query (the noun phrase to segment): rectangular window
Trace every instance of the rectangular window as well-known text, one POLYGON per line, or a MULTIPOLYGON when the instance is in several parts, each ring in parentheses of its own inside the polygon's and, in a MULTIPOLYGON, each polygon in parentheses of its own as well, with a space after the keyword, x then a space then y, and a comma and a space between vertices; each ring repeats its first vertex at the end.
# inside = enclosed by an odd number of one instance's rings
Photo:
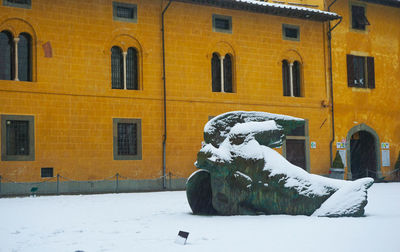
POLYGON ((141 119, 125 119, 113 118, 113 130, 114 160, 142 160, 141 135, 141 119))
POLYGON ((2 143, 1 147, 2 151, 2 161, 33 161, 35 157, 34 156, 34 116, 2 115, 1 118, 1 133, 2 143))
POLYGON ((232 33, 232 17, 228 16, 224 16, 215 14, 213 14, 212 19, 212 27, 214 32, 231 33, 232 33))
POLYGON ((48 168, 41 168, 41 176, 42 178, 53 177, 54 173, 53 175, 53 171, 54 169, 50 167, 46 167, 48 168))
POLYGON ((370 25, 370 24, 366 16, 365 6, 353 5, 351 5, 351 19, 352 17, 351 25, 352 29, 361 30, 366 30, 366 25, 370 25))
POLYGON ((285 40, 300 41, 300 27, 295 25, 283 24, 282 27, 282 31, 283 39, 285 40))
POLYGON ((352 55, 347 55, 347 65, 348 85, 349 87, 366 88, 371 88, 371 89, 375 88, 374 59, 373 57, 358 56, 352 55))
POLYGON ((113 2, 113 19, 117 21, 120 21, 137 23, 137 5, 133 4, 123 3, 117 2, 113 2))
POLYGON ((22 8, 31 9, 31 0, 3 0, 3 6, 7 6, 14 7, 22 8))

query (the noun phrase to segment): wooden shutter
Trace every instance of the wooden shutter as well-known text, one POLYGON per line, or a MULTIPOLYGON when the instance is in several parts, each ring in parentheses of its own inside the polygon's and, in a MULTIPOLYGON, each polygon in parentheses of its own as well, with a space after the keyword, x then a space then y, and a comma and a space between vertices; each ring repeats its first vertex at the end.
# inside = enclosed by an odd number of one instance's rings
POLYGON ((213 53, 213 56, 211 61, 212 79, 212 91, 215 92, 221 92, 221 65, 219 57, 217 53, 213 53))
POLYGON ((233 83, 232 79, 233 81, 232 75, 233 77, 232 70, 232 59, 230 55, 228 54, 226 54, 224 58, 223 65, 224 63, 224 92, 228 92, 232 93, 233 91, 232 85, 233 83))
POLYGON ((354 75, 354 56, 349 54, 347 56, 347 73, 348 83, 348 87, 353 87, 355 86, 354 75))
POLYGON ((371 89, 375 88, 375 80, 374 63, 374 58, 372 57, 367 57, 367 80, 368 88, 372 88, 371 89))

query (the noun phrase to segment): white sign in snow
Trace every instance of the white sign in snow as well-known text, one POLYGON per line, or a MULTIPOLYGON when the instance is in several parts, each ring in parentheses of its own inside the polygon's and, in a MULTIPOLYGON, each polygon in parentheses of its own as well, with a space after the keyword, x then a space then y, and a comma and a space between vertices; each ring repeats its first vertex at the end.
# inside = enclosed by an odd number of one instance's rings
POLYGON ((317 143, 313 141, 310 143, 312 149, 316 149, 317 145, 317 143))
POLYGON ((189 233, 184 231, 179 231, 177 238, 176 237, 175 243, 183 245, 185 245, 188 237, 189 233))
POLYGON ((389 143, 385 142, 382 142, 381 145, 381 149, 389 149, 389 143))
POLYGON ((339 150, 339 154, 341 158, 342 162, 344 165, 344 167, 347 167, 346 163, 347 165, 346 158, 346 150, 339 150))
POLYGON ((382 166, 390 166, 390 151, 388 150, 382 150, 382 166))

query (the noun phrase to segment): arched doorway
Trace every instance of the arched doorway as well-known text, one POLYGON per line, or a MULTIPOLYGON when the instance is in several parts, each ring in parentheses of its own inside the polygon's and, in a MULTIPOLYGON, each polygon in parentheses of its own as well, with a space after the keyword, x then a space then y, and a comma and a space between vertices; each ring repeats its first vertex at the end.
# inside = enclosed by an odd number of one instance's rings
POLYGON ((364 124, 360 124, 352 128, 349 132, 347 136, 346 148, 347 150, 347 157, 348 179, 354 180, 365 177, 371 177, 375 179, 381 177, 380 166, 379 138, 375 131, 371 128, 364 124))

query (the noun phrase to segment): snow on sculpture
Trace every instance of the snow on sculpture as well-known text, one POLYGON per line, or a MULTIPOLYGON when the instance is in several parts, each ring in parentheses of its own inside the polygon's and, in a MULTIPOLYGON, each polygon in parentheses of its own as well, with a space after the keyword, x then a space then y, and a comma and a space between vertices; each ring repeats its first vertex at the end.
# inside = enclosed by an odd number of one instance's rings
POLYGON ((237 111, 226 113, 215 117, 206 124, 204 130, 204 141, 203 148, 199 151, 195 165, 199 170, 195 172, 187 179, 187 196, 189 204, 194 214, 245 215, 272 214, 308 215, 333 217, 348 216, 364 216, 364 207, 367 203, 367 190, 373 183, 373 178, 366 178, 355 181, 336 180, 308 173, 301 168, 291 164, 277 152, 271 148, 278 147, 282 145, 286 135, 290 135, 305 123, 304 119, 281 115, 262 112, 254 112, 237 111))

